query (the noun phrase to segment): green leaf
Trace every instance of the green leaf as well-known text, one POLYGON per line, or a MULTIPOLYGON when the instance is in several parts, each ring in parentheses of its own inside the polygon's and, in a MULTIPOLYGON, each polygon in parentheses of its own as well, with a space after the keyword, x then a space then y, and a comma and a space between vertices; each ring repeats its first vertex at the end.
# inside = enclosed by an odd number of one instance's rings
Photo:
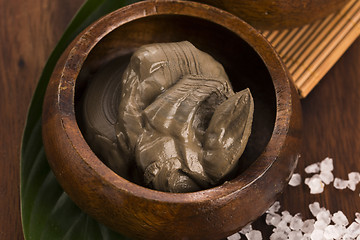
POLYGON ((46 88, 55 65, 63 52, 71 41, 85 28, 93 22, 108 13, 126 5, 140 1, 138 0, 87 0, 80 9, 75 16, 49 58, 47 63, 40 78, 31 103, 28 114, 23 136, 21 150, 21 209, 23 230, 25 239, 44 240, 63 240, 67 239, 69 240, 128 239, 123 236, 110 230, 90 217, 79 209, 66 194, 58 183, 47 162, 43 147, 41 132, 41 123, 42 105, 46 88))

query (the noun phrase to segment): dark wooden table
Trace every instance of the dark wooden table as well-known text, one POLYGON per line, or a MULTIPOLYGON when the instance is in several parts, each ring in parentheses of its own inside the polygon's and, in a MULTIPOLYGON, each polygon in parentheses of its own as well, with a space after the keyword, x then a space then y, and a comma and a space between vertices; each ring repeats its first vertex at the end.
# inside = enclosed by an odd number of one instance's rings
MULTIPOLYGON (((1 45, 0 72, 0 129, 0 239, 23 239, 20 211, 20 182, 19 177, 20 161, 19 157, 21 138, 28 108, 32 95, 47 58, 62 34, 70 20, 84 0, 36 0, 28 1, 14 0, 10 1, 0 0, 0 41, 1 45)), ((349 172, 360 170, 360 39, 357 40, 306 99, 302 100, 304 127, 304 139, 301 159, 296 170, 305 178, 304 167, 312 163, 317 162, 328 156, 333 158, 335 167, 334 176, 346 179, 349 172)), ((288 187, 280 199, 284 209, 289 210, 292 214, 301 213, 304 218, 311 218, 308 208, 308 204, 317 201, 332 212, 341 210, 346 214, 350 221, 354 221, 354 212, 360 212, 359 185, 355 192, 348 190, 338 190, 331 186, 326 187, 323 194, 311 195, 307 186, 303 185, 299 187, 288 187)), ((268 236, 270 230, 265 227, 263 235, 268 236)), ((262 223, 260 218, 255 225, 261 227, 262 223)))

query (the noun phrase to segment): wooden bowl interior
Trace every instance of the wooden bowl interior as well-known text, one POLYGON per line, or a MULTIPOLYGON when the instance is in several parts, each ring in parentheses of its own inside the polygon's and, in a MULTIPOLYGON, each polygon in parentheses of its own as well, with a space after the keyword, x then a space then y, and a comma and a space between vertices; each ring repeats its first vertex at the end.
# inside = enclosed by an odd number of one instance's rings
POLYGON ((199 49, 208 53, 223 65, 227 73, 235 91, 239 91, 245 88, 250 88, 254 101, 255 107, 252 131, 248 144, 240 162, 241 163, 240 172, 241 172, 254 162, 263 151, 271 137, 274 128, 276 111, 276 100, 274 86, 269 73, 263 61, 250 45, 229 30, 221 26, 206 20, 198 18, 180 15, 158 15, 143 18, 127 23, 114 30, 99 41, 89 54, 84 64, 76 82, 75 98, 76 116, 80 106, 79 102, 82 96, 84 89, 94 74, 104 69, 112 71, 107 66, 114 61, 119 61, 127 64, 132 53, 140 46, 151 43, 172 42, 187 40, 193 44, 199 49))

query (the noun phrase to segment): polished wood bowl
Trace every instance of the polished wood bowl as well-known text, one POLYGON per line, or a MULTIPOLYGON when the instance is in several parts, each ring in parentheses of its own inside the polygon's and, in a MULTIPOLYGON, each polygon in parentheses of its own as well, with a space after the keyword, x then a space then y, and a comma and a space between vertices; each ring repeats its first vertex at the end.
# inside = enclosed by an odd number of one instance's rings
POLYGON ((297 163, 301 138, 301 111, 298 96, 285 67, 269 43, 252 27, 233 15, 219 9, 198 3, 182 1, 145 1, 119 9, 99 20, 83 31, 72 43, 63 54, 56 67, 49 83, 44 102, 42 125, 43 139, 47 158, 59 182, 69 196, 79 207, 99 221, 111 228, 132 238, 145 239, 221 239, 239 230, 245 225, 262 215, 277 198, 287 183, 297 163), (131 182, 117 175, 103 163, 93 152, 85 140, 78 124, 76 108, 84 87, 93 74, 115 58, 127 55, 144 44, 159 42, 172 42, 188 40, 198 48, 210 54, 223 65, 236 92, 249 86, 254 99, 255 107, 252 133, 245 151, 240 161, 242 166, 235 178, 213 188, 191 193, 167 193, 149 189, 131 182))
POLYGON ((240 17, 258 29, 269 30, 289 28, 302 26, 323 18, 331 14, 342 8, 349 0, 269 0, 196 0, 196 1, 212 5, 230 12, 240 17))

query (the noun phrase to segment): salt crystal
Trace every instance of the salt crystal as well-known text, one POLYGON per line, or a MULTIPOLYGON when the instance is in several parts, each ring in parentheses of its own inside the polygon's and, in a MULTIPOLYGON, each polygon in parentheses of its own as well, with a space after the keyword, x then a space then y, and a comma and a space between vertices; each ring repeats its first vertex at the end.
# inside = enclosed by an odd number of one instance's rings
POLYGON ((354 222, 349 225, 349 226, 346 230, 346 234, 350 236, 352 238, 356 238, 360 233, 360 224, 355 222, 354 222))
POLYGON ((241 239, 241 235, 238 233, 236 233, 232 235, 227 237, 227 240, 240 240, 241 239))
POLYGON ((317 214, 316 219, 319 221, 324 221, 327 225, 330 224, 331 220, 331 216, 332 218, 330 211, 328 210, 324 210, 326 209, 322 210, 317 214))
POLYGON ((287 240, 288 238, 287 234, 284 233, 286 232, 282 232, 278 231, 280 232, 275 232, 270 236, 270 240, 287 240))
POLYGON ((344 233, 346 229, 344 227, 340 226, 333 225, 329 225, 325 228, 324 233, 324 237, 327 239, 339 239, 344 233))
POLYGON ((324 185, 321 179, 318 174, 316 174, 311 177, 307 184, 309 186, 311 195, 312 194, 315 194, 322 193, 324 189, 324 185))
POLYGON ((286 222, 283 220, 281 220, 278 224, 275 229, 272 230, 275 232, 284 232, 288 233, 292 231, 291 230, 288 226, 287 222, 286 222))
POLYGON ((244 235, 249 232, 253 230, 252 226, 253 225, 249 224, 247 225, 240 230, 240 233, 244 234, 244 235))
POLYGON ((356 185, 358 185, 354 182, 349 180, 347 184, 347 188, 348 188, 353 191, 357 190, 356 189, 356 185))
POLYGON ((337 230, 340 234, 342 237, 346 232, 346 227, 344 226, 335 225, 335 226, 337 229, 337 230))
POLYGON ((303 236, 302 240, 311 240, 311 233, 305 233, 303 236))
POLYGON ((304 235, 300 232, 302 231, 293 231, 288 234, 288 239, 291 240, 302 240, 303 236, 304 235))
POLYGON ((278 212, 280 208, 281 208, 280 203, 281 202, 277 201, 265 212, 270 213, 274 213, 278 212))
POLYGON ((342 237, 346 232, 346 227, 345 226, 335 225, 336 229, 337 232, 338 230, 338 232, 342 237))
POLYGON ((276 227, 281 220, 281 216, 279 214, 273 213, 268 213, 266 216, 266 217, 265 221, 267 225, 271 225, 276 227))
POLYGON ((342 211, 337 211, 339 212, 334 213, 332 219, 333 222, 337 225, 343 226, 347 226, 349 223, 348 219, 347 218, 342 211))
POLYGON ((303 225, 303 222, 300 216, 298 215, 296 215, 291 219, 290 224, 290 229, 297 231, 301 229, 303 225))
POLYGON ((288 211, 283 211, 282 214, 282 221, 287 222, 285 223, 289 223, 293 217, 288 211))
POLYGON ((244 235, 246 236, 248 240, 262 240, 262 235, 260 231, 258 230, 253 230, 249 232, 244 235))
POLYGON ((329 172, 333 171, 334 168, 333 163, 333 159, 326 157, 328 158, 325 158, 322 162, 321 160, 320 167, 320 171, 325 172, 329 172))
POLYGON ((315 229, 311 234, 311 240, 323 240, 324 238, 324 231, 319 229, 315 229))
POLYGON ((301 226, 301 231, 304 233, 310 233, 314 230, 314 226, 315 220, 313 219, 307 219, 309 220, 305 220, 303 223, 302 228, 301 226))
POLYGON ((356 212, 355 215, 355 221, 360 224, 360 213, 358 212, 356 212))
POLYGON ((360 183, 360 173, 358 172, 352 172, 348 174, 348 178, 350 181, 354 181, 356 184, 360 183))
POLYGON ((348 174, 348 178, 349 178, 347 187, 351 190, 355 192, 356 186, 360 181, 360 173, 358 172, 352 172, 348 174))
POLYGON ((324 230, 328 225, 325 221, 321 220, 317 221, 314 223, 314 226, 315 230, 324 230))
POLYGON ((352 238, 349 234, 345 233, 347 234, 343 235, 341 239, 344 240, 354 240, 354 238, 352 238))
POLYGON ((334 180, 334 176, 332 172, 326 172, 322 171, 319 175, 319 176, 323 183, 325 183, 327 185, 331 183, 334 180))
POLYGON ((348 181, 340 179, 341 178, 335 178, 333 184, 336 189, 345 189, 347 187, 348 183, 348 181))
POLYGON ((309 208, 314 217, 318 216, 317 215, 321 210, 319 202, 315 202, 311 204, 309 204, 309 208))
MULTIPOLYGON (((341 210, 331 215, 329 210, 320 207, 320 203, 316 202, 309 204, 309 208, 312 214, 317 219, 302 220, 300 214, 293 216, 287 211, 282 211, 281 214, 277 214, 281 207, 279 202, 275 202, 266 212, 266 224, 274 226, 273 231, 269 240, 325 240, 329 239, 356 240, 360 240, 360 212, 355 213, 355 221, 346 228, 349 223, 347 218, 341 210)), ((321 193, 324 189, 324 184, 329 185, 332 181, 335 188, 340 189, 344 189, 347 187, 354 191, 358 183, 360 183, 360 172, 352 172, 348 174, 349 180, 345 180, 338 178, 334 179, 333 170, 333 160, 330 158, 325 158, 322 162, 309 165, 304 171, 308 173, 318 173, 309 178, 306 178, 304 182, 309 186, 311 194, 321 193)), ((248 240, 262 240, 262 236, 261 232, 257 230, 253 230, 250 224, 243 228, 240 232, 232 235, 227 238, 229 240, 237 240, 241 239, 240 233, 245 235, 248 240)), ((299 173, 294 173, 289 181, 289 185, 293 186, 297 186, 301 184, 301 177, 299 173)))
POLYGON ((309 174, 312 173, 317 173, 321 170, 320 169, 319 163, 315 163, 313 164, 312 164, 308 166, 305 168, 305 172, 309 174))
POLYGON ((297 186, 301 184, 301 175, 297 173, 294 173, 291 178, 289 182, 289 185, 294 187, 297 186))

